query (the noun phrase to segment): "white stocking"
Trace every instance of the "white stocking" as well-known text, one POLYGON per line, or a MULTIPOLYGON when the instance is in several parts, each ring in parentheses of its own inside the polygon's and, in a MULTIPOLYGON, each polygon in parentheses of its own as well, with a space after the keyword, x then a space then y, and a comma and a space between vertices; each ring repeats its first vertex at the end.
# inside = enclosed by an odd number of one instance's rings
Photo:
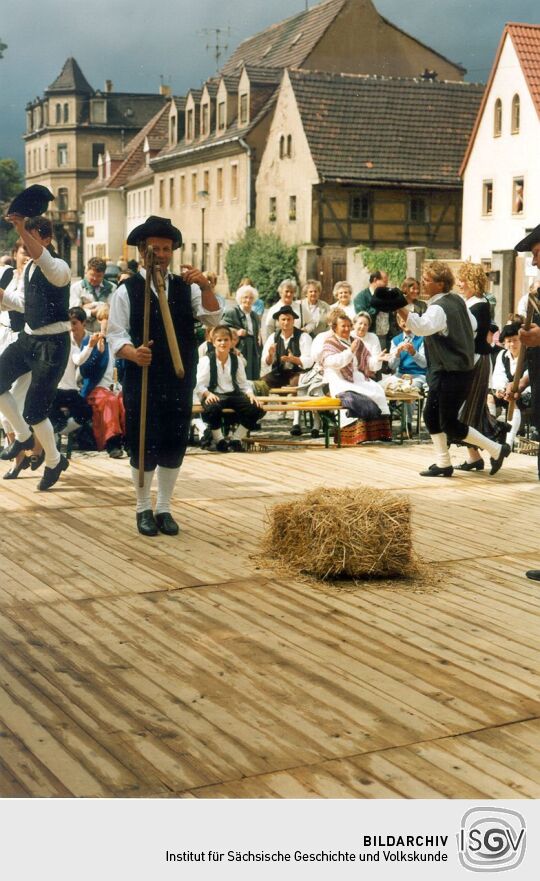
POLYGON ((447 437, 445 433, 438 433, 431 436, 435 451, 436 465, 442 468, 449 467, 451 464, 450 454, 448 448, 447 437))
POLYGON ((60 461, 60 454, 57 448, 55 435, 52 424, 48 418, 33 426, 34 432, 45 453, 45 465, 50 468, 54 468, 60 461))
POLYGON ((156 508, 156 514, 161 513, 170 513, 170 503, 180 469, 181 468, 166 468, 162 466, 157 466, 158 486, 158 490, 156 508))
POLYGON ((139 487, 139 470, 131 467, 132 481, 135 488, 137 500, 136 503, 136 512, 141 513, 152 508, 151 499, 151 488, 155 470, 144 472, 144 487, 139 487))

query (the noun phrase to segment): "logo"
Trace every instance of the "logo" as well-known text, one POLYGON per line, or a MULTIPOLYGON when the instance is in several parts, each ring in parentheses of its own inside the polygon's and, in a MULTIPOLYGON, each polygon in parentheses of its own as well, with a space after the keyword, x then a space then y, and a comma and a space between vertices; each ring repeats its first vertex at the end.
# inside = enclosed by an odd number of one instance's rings
POLYGON ((526 826, 524 817, 516 811, 495 807, 480 807, 468 810, 463 816, 458 837, 458 849, 460 862, 466 869, 479 872, 486 871, 493 872, 511 870, 520 865, 525 855, 526 843, 526 826))

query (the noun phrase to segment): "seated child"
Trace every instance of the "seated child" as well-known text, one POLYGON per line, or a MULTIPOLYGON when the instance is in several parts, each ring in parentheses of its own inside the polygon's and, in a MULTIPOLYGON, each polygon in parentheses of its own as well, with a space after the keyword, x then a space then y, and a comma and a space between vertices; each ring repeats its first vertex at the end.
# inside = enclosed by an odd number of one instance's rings
POLYGON ((197 373, 196 393, 202 403, 204 410, 201 418, 209 426, 217 450, 221 452, 242 452, 242 440, 249 430, 253 430, 264 414, 252 392, 252 387, 247 379, 243 360, 232 350, 233 336, 230 327, 220 324, 213 330, 212 339, 214 350, 202 357, 198 364, 197 373), (225 408, 234 410, 239 423, 230 441, 225 438, 222 431, 222 412, 225 408))

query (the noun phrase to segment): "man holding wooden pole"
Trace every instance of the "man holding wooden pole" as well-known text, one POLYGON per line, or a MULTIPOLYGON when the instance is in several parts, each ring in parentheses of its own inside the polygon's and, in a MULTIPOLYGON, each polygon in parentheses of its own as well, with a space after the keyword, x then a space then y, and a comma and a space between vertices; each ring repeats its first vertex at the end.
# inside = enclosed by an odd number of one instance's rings
POLYGON ((178 534, 179 528, 170 511, 170 502, 188 441, 195 376, 195 318, 210 326, 216 326, 221 320, 221 307, 206 277, 198 269, 183 265, 181 277, 168 272, 174 250, 181 246, 182 236, 169 219, 152 216, 129 233, 127 244, 138 246, 142 265, 137 275, 125 281, 113 294, 110 305, 108 341, 114 355, 126 361, 123 389, 126 412, 126 443, 130 451, 133 481, 137 496, 136 519, 139 532, 146 536, 178 534), (157 470, 157 501, 154 515, 151 500, 152 480, 157 470))

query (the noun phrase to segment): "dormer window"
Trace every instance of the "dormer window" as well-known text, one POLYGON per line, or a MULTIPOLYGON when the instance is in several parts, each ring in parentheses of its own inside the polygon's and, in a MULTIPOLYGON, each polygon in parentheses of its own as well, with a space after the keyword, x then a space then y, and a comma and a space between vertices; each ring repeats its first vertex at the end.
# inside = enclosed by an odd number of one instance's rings
POLYGON ((518 134, 520 129, 520 98, 518 94, 515 94, 512 100, 511 115, 511 134, 518 134))
POLYGON ((217 109, 217 129, 219 133, 225 129, 225 112, 226 108, 225 101, 219 101, 217 109))
POLYGON ((186 140, 190 141, 193 140, 194 134, 194 112, 193 107, 187 111, 186 118, 186 140))
POLYGON ((241 93, 239 100, 239 122, 241 126, 247 125, 248 120, 248 93, 241 93))
POLYGON ((177 116, 171 116, 169 122, 169 143, 172 147, 172 145, 176 144, 177 120, 177 116))
POLYGON ((107 119, 106 107, 106 103, 105 99, 92 99, 90 112, 91 122, 94 123, 101 124, 106 123, 107 119))
POLYGON ((206 137, 209 133, 209 103, 204 103, 201 108, 201 136, 206 137))
POLYGON ((493 133, 494 137, 500 137, 502 130, 502 103, 501 99, 497 99, 494 106, 493 129, 493 133))

